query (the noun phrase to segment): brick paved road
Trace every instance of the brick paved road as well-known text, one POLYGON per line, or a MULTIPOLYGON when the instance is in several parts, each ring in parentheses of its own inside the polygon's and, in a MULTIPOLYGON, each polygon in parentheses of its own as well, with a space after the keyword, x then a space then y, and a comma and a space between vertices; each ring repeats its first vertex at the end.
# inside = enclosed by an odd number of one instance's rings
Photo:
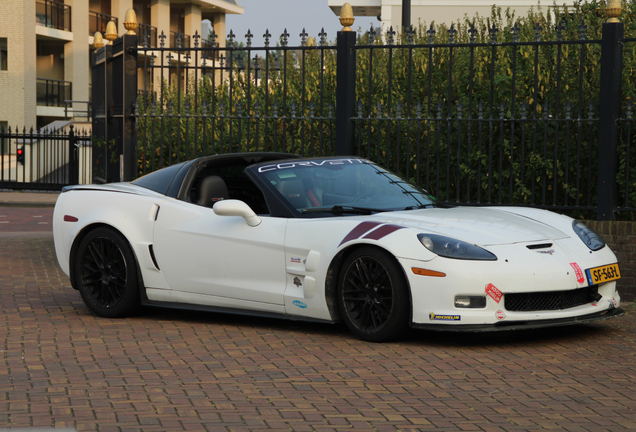
POLYGON ((151 310, 135 318, 118 320, 98 319, 91 315, 56 264, 51 238, 0 239, 0 302, 4 324, 0 329, 0 427, 68 427, 80 430, 119 431, 207 430, 238 431, 267 429, 308 431, 353 430, 483 430, 488 431, 561 429, 571 431, 636 429, 636 305, 628 304, 626 317, 605 323, 541 331, 474 336, 450 336, 416 331, 408 341, 392 344, 369 344, 353 339, 343 327, 197 313, 151 310))
POLYGON ((0 207, 0 238, 6 233, 25 232, 39 232, 52 231, 52 225, 53 208, 30 208, 8 207, 0 207))

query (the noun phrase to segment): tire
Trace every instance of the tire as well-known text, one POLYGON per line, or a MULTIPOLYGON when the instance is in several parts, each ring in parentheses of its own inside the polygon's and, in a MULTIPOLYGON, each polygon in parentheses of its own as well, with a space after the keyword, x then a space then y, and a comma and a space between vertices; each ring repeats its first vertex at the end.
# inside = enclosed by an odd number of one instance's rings
POLYGON ((112 318, 131 316, 139 310, 139 289, 137 265, 134 255, 127 241, 121 234, 110 228, 99 228, 90 232, 81 242, 76 256, 75 279, 83 300, 89 309, 98 316, 112 318))
POLYGON ((381 249, 370 247, 364 247, 355 251, 345 259, 340 272, 338 287, 338 303, 343 319, 351 331, 360 339, 372 342, 382 342, 395 340, 405 337, 409 330, 410 312, 410 301, 407 282, 401 267, 391 255, 381 249))

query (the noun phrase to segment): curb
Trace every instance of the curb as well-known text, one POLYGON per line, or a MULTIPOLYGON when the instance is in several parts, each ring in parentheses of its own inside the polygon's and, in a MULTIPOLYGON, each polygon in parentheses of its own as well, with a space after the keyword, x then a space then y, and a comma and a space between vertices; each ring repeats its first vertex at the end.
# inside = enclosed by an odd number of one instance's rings
POLYGON ((0 202, 0 207, 35 207, 33 208, 51 207, 51 208, 55 207, 55 203, 37 202, 0 202))

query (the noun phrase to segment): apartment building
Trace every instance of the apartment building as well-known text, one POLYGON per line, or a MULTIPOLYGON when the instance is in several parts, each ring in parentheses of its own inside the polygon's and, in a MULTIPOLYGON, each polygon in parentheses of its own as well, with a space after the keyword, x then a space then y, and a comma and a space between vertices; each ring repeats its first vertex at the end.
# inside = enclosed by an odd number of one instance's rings
MULTIPOLYGON (((481 16, 490 16, 492 6, 496 5, 504 9, 514 10, 517 16, 526 14, 532 8, 536 9, 540 6, 544 8, 553 7, 554 3, 537 0, 446 0, 442 1, 436 0, 411 0, 411 24, 415 27, 421 22, 429 25, 433 22, 450 24, 464 18, 464 16, 473 17, 477 13, 481 16)), ((366 16, 377 17, 378 21, 377 26, 387 30, 391 27, 398 29, 402 27, 402 0, 347 0, 352 7, 354 16, 366 16)), ((328 5, 336 15, 340 16, 340 10, 345 0, 328 0, 328 5)), ((576 0, 566 0, 557 2, 560 5, 573 5, 576 0)))
POLYGON ((0 127, 42 127, 56 120, 64 119, 68 113, 65 109, 65 104, 79 112, 86 109, 91 93, 91 71, 90 64, 93 36, 97 30, 104 34, 108 21, 115 21, 120 35, 125 33, 124 22, 125 13, 130 7, 135 10, 139 24, 138 35, 147 35, 150 46, 154 47, 162 43, 158 39, 162 32, 166 35, 165 46, 174 46, 177 31, 185 35, 184 45, 189 44, 192 36, 197 32, 202 36, 202 21, 209 20, 219 38, 216 42, 224 43, 226 14, 242 14, 244 9, 234 0, 0 0, 0 127))

